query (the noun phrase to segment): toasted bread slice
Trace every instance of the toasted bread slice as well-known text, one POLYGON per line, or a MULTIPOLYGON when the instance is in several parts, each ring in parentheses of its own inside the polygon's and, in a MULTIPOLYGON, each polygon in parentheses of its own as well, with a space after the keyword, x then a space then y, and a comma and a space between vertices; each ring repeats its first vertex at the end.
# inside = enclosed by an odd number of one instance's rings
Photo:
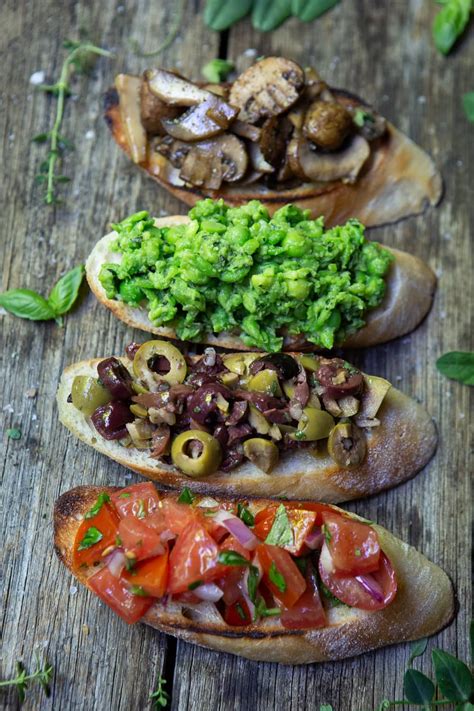
MULTIPOLYGON (((261 200, 271 213, 288 203, 293 203, 304 209, 310 209, 313 217, 323 215, 327 226, 341 224, 351 217, 356 217, 368 227, 394 222, 411 215, 421 214, 429 205, 436 205, 442 196, 442 179, 430 156, 394 126, 387 122, 387 133, 374 149, 356 182, 351 184, 340 181, 328 183, 327 185, 306 183, 288 189, 272 190, 258 183, 242 184, 226 184, 218 191, 202 190, 185 184, 174 175, 177 171, 171 168, 166 159, 160 162, 152 161, 148 157, 140 166, 144 171, 178 199, 191 206, 204 197, 223 198, 230 205, 237 206, 253 199, 261 200)), ((114 139, 121 149, 131 158, 131 152, 119 105, 119 97, 116 89, 110 88, 105 97, 105 118, 114 139)), ((367 107, 362 100, 346 91, 331 89, 340 101, 347 101, 367 107)))
POLYGON ((173 467, 150 457, 147 450, 123 447, 116 441, 102 438, 83 414, 67 401, 75 375, 97 377, 97 364, 103 359, 94 359, 74 364, 66 368, 62 376, 57 395, 57 400, 60 420, 76 437, 117 462, 161 484, 175 488, 188 487, 196 492, 229 495, 274 496, 292 499, 312 499, 327 502, 336 503, 374 494, 394 486, 414 476, 432 458, 437 442, 437 433, 432 419, 422 406, 395 388, 390 388, 377 415, 381 425, 367 430, 367 456, 362 464, 346 469, 335 463, 326 451, 315 449, 298 449, 285 452, 271 474, 266 474, 248 460, 229 472, 218 471, 211 475, 193 479, 173 467))
MULTIPOLYGON (((448 624, 454 613, 454 605, 452 585, 447 575, 415 549, 409 546, 378 525, 374 525, 382 547, 395 569, 398 582, 398 592, 393 602, 382 611, 368 612, 345 606, 333 607, 328 610, 328 627, 306 631, 284 629, 275 617, 244 627, 232 627, 225 624, 214 606, 208 603, 192 605, 172 601, 165 604, 157 601, 144 616, 143 622, 161 631, 189 642, 215 650, 239 655, 253 660, 294 664, 300 664, 336 660, 357 655, 379 647, 411 640, 433 634, 448 624)), ((58 557, 72 572, 72 554, 75 537, 82 517, 95 501, 100 492, 115 489, 90 486, 81 486, 65 493, 56 502, 54 512, 54 543, 58 557)), ((81 583, 87 586, 88 577, 94 570, 82 569, 74 574, 81 583)), ((269 502, 258 501, 263 506, 269 502)))
MULTIPOLYGON (((343 345, 350 347, 364 347, 379 344, 401 336, 413 330, 422 320, 430 310, 436 285, 436 278, 432 270, 420 259, 402 251, 392 249, 395 259, 389 268, 386 293, 380 306, 368 312, 366 326, 349 338, 343 345)), ((99 280, 100 269, 103 264, 120 262, 121 255, 110 250, 111 242, 117 237, 117 233, 111 232, 97 243, 86 262, 86 273, 88 282, 97 299, 107 307, 121 320, 133 327, 168 338, 176 338, 176 333, 172 328, 154 326, 148 317, 146 309, 131 306, 121 301, 108 299, 99 280)), ((218 335, 206 334, 203 343, 235 350, 250 350, 238 336, 231 333, 224 332, 218 335)), ((310 344, 303 338, 286 337, 284 349, 315 349, 314 344, 310 344)), ((172 216, 164 218, 160 218, 155 221, 158 227, 188 223, 189 218, 185 216, 172 216)))

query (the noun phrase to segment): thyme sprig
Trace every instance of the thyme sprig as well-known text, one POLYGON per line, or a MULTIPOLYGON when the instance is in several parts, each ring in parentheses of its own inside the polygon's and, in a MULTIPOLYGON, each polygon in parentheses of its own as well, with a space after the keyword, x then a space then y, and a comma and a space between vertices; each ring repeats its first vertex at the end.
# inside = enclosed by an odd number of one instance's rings
POLYGON ((20 705, 24 702, 27 688, 29 682, 35 682, 40 684, 46 696, 49 697, 50 693, 50 683, 53 673, 53 666, 46 661, 42 665, 37 654, 36 656, 36 667, 33 673, 28 673, 21 661, 17 661, 16 665, 17 675, 15 678, 0 681, 0 687, 15 686, 17 691, 20 705))
POLYGON ((166 707, 169 701, 169 694, 165 691, 163 687, 168 682, 161 676, 159 676, 157 682, 157 688, 149 697, 153 704, 156 709, 162 708, 166 707))
POLYGON ((131 42, 132 49, 136 55, 145 58, 156 57, 168 48, 175 40, 181 28, 184 16, 184 12, 186 4, 186 0, 179 0, 179 4, 176 12, 174 16, 174 21, 169 33, 163 41, 155 50, 148 52, 142 52, 140 43, 135 40, 131 42))
POLYGON ((55 120, 53 126, 50 131, 36 135, 32 140, 37 143, 49 143, 49 148, 47 159, 41 164, 39 173, 35 181, 46 184, 45 202, 49 205, 59 202, 55 190, 55 184, 69 182, 70 178, 66 176, 56 174, 56 169, 59 158, 66 149, 74 149, 73 144, 60 134, 64 113, 66 99, 71 93, 70 81, 74 72, 86 73, 91 63, 91 58, 97 55, 108 57, 113 56, 110 52, 87 42, 66 40, 62 45, 70 51, 63 63, 58 81, 53 84, 42 84, 38 88, 57 97, 57 104, 55 120))

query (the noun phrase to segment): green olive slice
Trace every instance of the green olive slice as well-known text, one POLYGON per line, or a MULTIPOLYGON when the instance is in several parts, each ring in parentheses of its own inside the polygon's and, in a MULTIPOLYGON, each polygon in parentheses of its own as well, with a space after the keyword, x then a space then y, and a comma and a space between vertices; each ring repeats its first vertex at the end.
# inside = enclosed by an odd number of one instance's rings
POLYGON ((91 416, 96 409, 101 406, 106 404, 112 400, 111 394, 96 378, 88 376, 79 376, 74 377, 71 391, 72 403, 76 408, 86 416, 91 416))
POLYGON ((252 438, 245 441, 243 444, 244 453, 247 458, 261 470, 268 474, 272 471, 277 464, 279 459, 279 451, 276 445, 271 441, 261 438, 252 438))
POLYGON ((226 368, 233 373, 240 375, 244 375, 246 374, 251 363, 260 356, 258 353, 236 353, 222 356, 223 362, 226 368))
POLYGON ((302 366, 307 370, 312 372, 316 372, 319 368, 321 364, 321 358, 314 356, 303 354, 304 355, 299 355, 297 359, 302 366))
POLYGON ((256 430, 258 434, 268 434, 271 428, 271 424, 265 417, 253 404, 249 403, 249 417, 248 415, 249 424, 256 430))
POLYGON ((144 379, 147 383, 151 375, 152 376, 157 373, 153 370, 153 361, 161 357, 165 359, 169 365, 169 372, 159 373, 159 378, 172 385, 184 382, 187 372, 187 367, 185 359, 179 350, 169 342, 158 340, 152 340, 143 344, 137 351, 133 361, 133 370, 135 377, 144 379))
POLYGON ((283 394, 279 384, 278 376, 275 370, 263 369, 253 376, 249 381, 247 387, 249 391, 259 392, 276 397, 282 397, 283 394))
POLYGON ((327 438, 334 425, 334 418, 326 411, 310 407, 305 407, 298 423, 298 427, 294 435, 288 435, 293 439, 300 441, 314 441, 327 438))
POLYGON ((218 441, 208 433, 200 430, 189 430, 179 434, 173 441, 171 448, 171 458, 176 467, 189 476, 194 477, 199 477, 208 475, 214 473, 219 467, 222 457, 222 452, 218 441), (191 443, 197 444, 195 457, 192 453, 191 443))
POLYGON ((354 424, 348 422, 337 424, 332 430, 329 436, 328 443, 328 450, 330 455, 335 462, 340 465, 346 467, 357 465, 361 463, 365 458, 367 447, 364 433, 354 424))

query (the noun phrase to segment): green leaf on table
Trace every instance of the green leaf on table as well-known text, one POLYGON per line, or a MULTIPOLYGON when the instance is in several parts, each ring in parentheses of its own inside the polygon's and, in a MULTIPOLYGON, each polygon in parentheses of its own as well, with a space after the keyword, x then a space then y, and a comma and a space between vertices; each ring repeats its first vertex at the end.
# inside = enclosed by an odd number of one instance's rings
POLYGON ((465 352, 453 351, 442 355, 436 362, 437 369, 445 376, 451 379, 456 380, 468 385, 474 385, 474 352, 465 352))
POLYGON ((234 64, 231 62, 223 59, 215 58, 202 67, 202 73, 206 80, 212 83, 219 83, 225 81, 234 68, 234 64))
POLYGON ((417 641, 412 644, 410 656, 408 662, 408 666, 411 666, 414 659, 418 657, 423 655, 427 647, 428 639, 424 638, 417 641))
POLYGON ((463 32, 468 22, 472 6, 472 0, 448 0, 443 6, 434 19, 432 27, 432 32, 435 45, 440 52, 447 55, 458 38, 463 32))
POLYGON ((431 679, 422 673, 414 669, 410 668, 405 672, 404 679, 404 694, 407 701, 414 704, 426 705, 430 703, 434 697, 435 691, 435 686, 431 679))
POLYGON ((471 620, 470 625, 469 635, 470 637, 470 645, 471 663, 474 663, 474 620, 471 620))
POLYGON ((340 2, 340 0, 292 0, 291 6, 292 14, 304 22, 310 22, 317 18, 340 2))
POLYGON ((207 26, 216 31, 222 31, 229 28, 248 14, 252 6, 253 0, 220 0, 207 0, 204 12, 204 21, 207 26))
POLYGON ((291 5, 291 0, 255 0, 252 10, 252 24, 255 29, 265 33, 273 30, 280 26, 291 14, 292 10, 291 5))
POLYGON ((6 430, 6 433, 9 439, 15 440, 19 440, 21 437, 21 430, 18 428, 10 428, 6 430))
POLYGON ((54 311, 55 316, 61 315, 70 310, 77 298, 80 286, 82 282, 85 270, 83 265, 79 265, 64 275, 54 286, 49 296, 48 301, 51 307, 54 311))
POLYGON ((53 319, 56 315, 52 307, 44 297, 34 291, 26 289, 13 289, 0 294, 0 305, 15 316, 31 320, 48 320, 53 319))
POLYGON ((436 681, 441 692, 449 701, 462 702, 466 702, 470 700, 471 696, 474 692, 474 678, 467 665, 450 654, 438 649, 432 650, 432 659, 435 672, 436 681))
POLYGON ((320 706, 319 711, 333 711, 333 708, 331 704, 320 704, 320 706))
POLYGON ((43 143, 47 141, 49 137, 49 133, 42 133, 36 135, 31 139, 33 143, 34 142, 39 143, 43 143))
POLYGON ((474 91, 464 93, 462 99, 464 112, 469 121, 474 122, 474 91))

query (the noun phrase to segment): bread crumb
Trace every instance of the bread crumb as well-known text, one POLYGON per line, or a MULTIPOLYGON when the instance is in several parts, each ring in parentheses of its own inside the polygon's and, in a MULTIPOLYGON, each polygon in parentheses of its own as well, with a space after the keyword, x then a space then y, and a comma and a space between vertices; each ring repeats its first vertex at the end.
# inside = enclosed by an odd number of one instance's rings
POLYGON ((41 70, 42 71, 37 71, 35 72, 31 75, 29 80, 30 84, 37 86, 43 84, 45 79, 45 72, 41 70))
POLYGON ((34 399, 36 396, 38 392, 38 391, 36 387, 32 387, 27 390, 25 394, 27 398, 34 399))
POLYGON ((88 625, 87 624, 83 624, 82 627, 82 632, 84 636, 88 636, 90 632, 90 629, 88 625))

